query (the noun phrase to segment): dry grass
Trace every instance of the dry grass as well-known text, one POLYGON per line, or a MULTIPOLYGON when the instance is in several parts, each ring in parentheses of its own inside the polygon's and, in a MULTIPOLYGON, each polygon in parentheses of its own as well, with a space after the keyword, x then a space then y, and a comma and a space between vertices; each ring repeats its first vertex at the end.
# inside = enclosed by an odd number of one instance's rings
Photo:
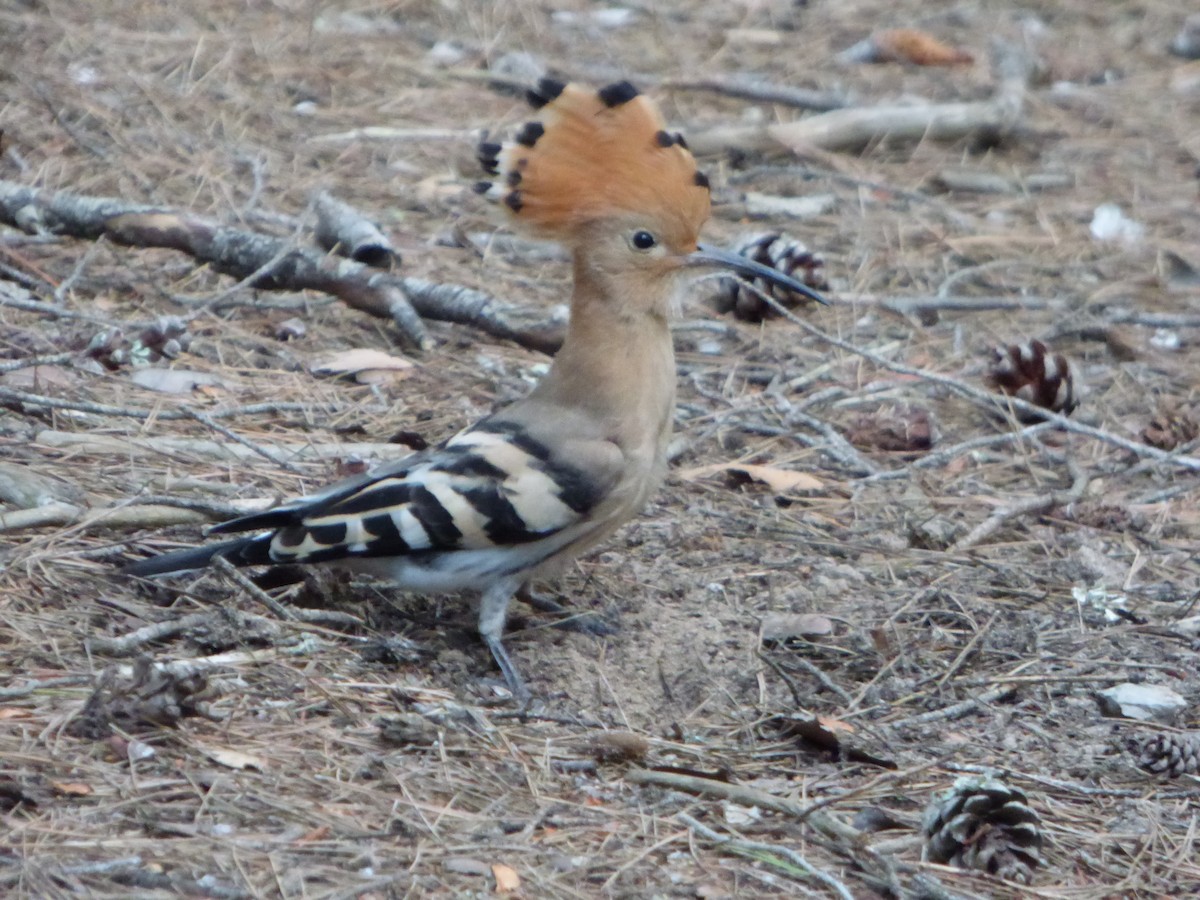
MULTIPOLYGON (((843 822, 879 806, 905 825, 870 840, 908 837, 926 803, 963 771, 995 766, 1026 792, 1046 827, 1046 863, 1029 889, 920 863, 917 841, 896 843, 897 881, 911 895, 923 874, 967 896, 1073 898, 1177 895, 1197 886, 1195 783, 1158 783, 1135 770, 1122 744, 1144 727, 1099 716, 1092 692, 1128 680, 1170 686, 1193 703, 1200 698, 1196 642, 1171 630, 1200 597, 1196 472, 1144 461, 1102 439, 1055 431, 963 452, 925 469, 904 454, 859 451, 884 476, 862 477, 797 412, 844 433, 913 405, 931 413, 937 449, 1009 429, 952 389, 884 367, 882 360, 980 385, 992 344, 1039 336, 1073 360, 1085 397, 1075 419, 1133 442, 1159 405, 1198 402, 1196 330, 1179 327, 1177 350, 1146 316, 1194 316, 1197 292, 1167 290, 1158 276, 1160 249, 1200 264, 1196 194, 1200 99, 1169 89, 1174 60, 1161 52, 1180 22, 1172 4, 1070 3, 1045 9, 1048 82, 1035 87, 1022 131, 988 152, 934 142, 803 160, 707 160, 722 200, 710 237, 738 235, 736 191, 835 195, 832 211, 802 223, 777 222, 824 254, 842 304, 801 317, 875 358, 819 341, 788 321, 680 332, 682 467, 736 460, 811 471, 825 487, 787 500, 719 476, 671 482, 642 517, 564 580, 567 599, 619 617, 621 633, 604 640, 533 627, 509 640, 546 713, 520 722, 492 702, 495 677, 463 605, 330 581, 290 588, 286 600, 359 618, 281 621, 216 572, 149 592, 110 574, 127 550, 195 541, 197 525, 161 532, 115 530, 96 519, 20 532, 0 553, 0 811, 0 889, 21 896, 456 896, 494 890, 494 863, 515 869, 524 897, 837 895, 832 884, 805 877, 793 853, 867 896, 871 859, 777 811, 741 821, 726 801, 633 782, 629 766, 670 767, 800 803, 843 822), (89 651, 87 640, 206 612, 186 630, 145 647, 156 662, 219 662, 173 700, 195 715, 98 739, 81 714, 103 671, 130 662, 89 651), (940 170, 963 166, 1020 180, 1041 172, 1067 172, 1071 186, 1043 193, 914 195, 940 170), (943 313, 922 323, 859 298, 932 296, 1020 298, 1026 310, 943 313), (758 627, 769 613, 823 613, 835 626, 825 641, 762 647, 758 627), (1082 472, 1087 488, 1070 506, 1005 519, 969 552, 951 546, 999 510, 1071 485, 1082 472), (841 757, 778 730, 776 717, 813 713, 854 726, 841 757), (1116 201, 1148 234, 1138 245, 1097 244, 1087 232, 1094 207, 1116 201), (1097 585, 1126 594, 1132 619, 1107 627, 1082 616, 1071 589, 1097 585), (597 733, 629 730, 649 742, 643 759, 594 761, 597 733), (719 848, 680 817, 779 851, 719 848), (408 637, 419 657, 382 653, 381 636, 408 637)), ((980 99, 991 89, 987 69, 835 68, 831 55, 864 36, 864 23, 923 26, 984 56, 991 33, 1018 34, 1018 11, 932 4, 679 4, 618 30, 560 23, 535 3, 245 3, 168 4, 27 0, 0 8, 0 178, 191 209, 233 224, 291 233, 318 186, 380 218, 404 255, 407 274, 481 287, 512 301, 547 306, 562 300, 562 263, 431 245, 454 222, 469 234, 491 227, 472 192, 471 130, 518 120, 519 102, 464 74, 510 50, 531 50, 565 75, 599 81, 619 72, 670 78, 755 71, 778 83, 853 90, 860 98, 980 99), (446 129, 460 139, 315 141, 367 125, 446 129), (427 62, 430 45, 457 39, 467 56, 451 70, 427 62), (790 21, 777 46, 753 38, 790 21)), ((301 401, 305 408, 221 420, 260 447, 379 440, 405 430, 435 441, 525 390, 546 358, 458 327, 430 324, 438 343, 407 379, 375 387, 312 378, 306 364, 333 349, 391 346, 387 327, 321 298, 237 292, 231 304, 192 320, 193 346, 176 366, 218 374, 225 386, 179 397, 133 386, 128 369, 21 389, 148 411, 301 401), (277 324, 299 314, 308 326, 300 341, 277 341, 277 324)), ((46 432, 226 440, 201 423, 29 408, 0 416, 0 459, 84 492, 91 507, 171 491, 207 503, 298 494, 338 476, 339 460, 303 459, 289 472, 259 457, 228 464, 189 450, 119 453, 49 447, 46 432)), ((64 287, 33 292, 82 316, 42 315, 0 305, 0 355, 9 360, 82 348, 102 326, 189 312, 230 285, 172 252, 20 239, 0 232, 0 278, 64 287)), ((740 119, 748 104, 701 91, 661 95, 671 121, 695 127, 740 119)), ((545 624, 522 613, 512 628, 545 624)), ((1176 724, 1197 727, 1194 705, 1176 724)))

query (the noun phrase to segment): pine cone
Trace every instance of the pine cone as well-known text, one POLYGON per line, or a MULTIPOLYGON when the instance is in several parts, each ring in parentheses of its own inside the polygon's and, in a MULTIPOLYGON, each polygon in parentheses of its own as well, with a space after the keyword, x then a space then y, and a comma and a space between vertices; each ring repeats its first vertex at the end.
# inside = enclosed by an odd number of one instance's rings
POLYGON ((141 332, 132 352, 137 357, 145 357, 152 363, 162 358, 174 359, 189 348, 192 339, 185 321, 175 316, 161 316, 152 325, 141 332))
POLYGON ((1170 406, 1162 406, 1141 433, 1142 442, 1167 451, 1173 450, 1200 437, 1200 426, 1189 411, 1170 406))
MULTIPOLYGON (((734 248, 735 252, 763 265, 782 272, 817 290, 825 290, 829 287, 822 274, 824 259, 811 252, 800 242, 779 232, 767 232, 744 237, 734 248)), ((756 323, 777 314, 771 306, 755 294, 743 288, 738 279, 726 278, 720 281, 721 289, 716 298, 717 310, 723 313, 732 312, 737 318, 756 323)), ((772 284, 765 284, 756 278, 751 282, 786 308, 794 307, 808 299, 772 284)))
POLYGON ((162 316, 140 333, 136 340, 131 343, 119 328, 111 328, 93 335, 83 355, 96 360, 111 371, 116 371, 129 364, 137 366, 152 363, 164 358, 175 359, 190 346, 192 340, 185 321, 175 316, 162 316))
POLYGON ((1129 749, 1137 755, 1137 767, 1149 772, 1171 778, 1178 777, 1185 774, 1200 775, 1200 732, 1184 733, 1159 733, 1132 740, 1129 749))
POLYGON ((923 854, 925 859, 962 868, 981 870, 1006 880, 1027 884, 1031 881, 1034 869, 1041 865, 1040 851, 1042 843, 1038 814, 1028 806, 1025 794, 992 776, 967 776, 957 780, 952 788, 930 804, 923 818, 923 832, 927 840, 923 854))
MULTIPOLYGON (((994 351, 995 359, 987 378, 989 385, 996 391, 1025 400, 1047 409, 1067 415, 1077 407, 1078 403, 1074 393, 1072 373, 1065 357, 1060 354, 1052 354, 1042 342, 1035 339, 1026 344, 997 347, 994 351)), ((1041 419, 1034 413, 1018 413, 1019 420, 1026 423, 1036 422, 1041 419)))

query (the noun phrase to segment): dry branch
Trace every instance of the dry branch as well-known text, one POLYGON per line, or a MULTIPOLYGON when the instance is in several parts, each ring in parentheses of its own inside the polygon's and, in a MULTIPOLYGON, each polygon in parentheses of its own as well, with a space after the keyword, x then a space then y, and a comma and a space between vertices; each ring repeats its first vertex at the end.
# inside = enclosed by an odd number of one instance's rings
MULTIPOLYGON (((143 504, 123 502, 119 505, 90 508, 70 503, 58 502, 32 508, 0 513, 0 533, 38 528, 77 525, 85 529, 99 528, 152 529, 178 525, 208 523, 219 517, 197 509, 159 503, 143 504)), ((231 504, 244 513, 261 511, 271 506, 276 501, 269 499, 252 499, 231 504)))
POLYGON ((562 342, 562 323, 547 322, 545 315, 507 305, 484 293, 460 286, 398 277, 351 260, 334 258, 275 236, 229 227, 180 211, 131 203, 121 200, 47 191, 0 179, 0 222, 30 233, 50 232, 93 241, 105 237, 126 246, 170 248, 183 252, 231 277, 250 280, 252 287, 269 290, 313 290, 336 296, 350 307, 393 322, 406 339, 423 348, 431 344, 420 317, 468 325, 534 349, 551 352, 562 342))
POLYGON ((950 141, 974 134, 1004 135, 1018 125, 1023 113, 1026 87, 1033 63, 1025 50, 1014 45, 997 45, 994 49, 994 67, 998 82, 993 96, 988 101, 921 105, 900 105, 837 109, 791 123, 744 126, 723 126, 689 135, 689 144, 696 154, 715 154, 731 150, 756 152, 820 150, 855 152, 882 139, 913 141, 928 139, 950 141))
POLYGON ((952 545, 950 551, 961 551, 975 547, 990 537, 1008 522, 1029 515, 1040 515, 1057 507, 1070 505, 1082 498, 1091 480, 1090 476, 1068 457, 1066 463, 1072 475, 1072 485, 1067 489, 1029 498, 997 510, 989 517, 952 545))

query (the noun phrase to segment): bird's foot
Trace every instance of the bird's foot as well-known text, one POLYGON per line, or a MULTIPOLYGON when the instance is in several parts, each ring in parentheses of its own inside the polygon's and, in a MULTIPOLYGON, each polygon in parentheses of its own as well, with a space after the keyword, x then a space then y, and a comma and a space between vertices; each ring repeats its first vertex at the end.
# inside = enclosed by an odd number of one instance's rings
POLYGON ((499 667, 519 712, 524 712, 528 707, 532 699, 532 695, 523 680, 499 637, 495 637, 484 635, 483 638, 499 667))

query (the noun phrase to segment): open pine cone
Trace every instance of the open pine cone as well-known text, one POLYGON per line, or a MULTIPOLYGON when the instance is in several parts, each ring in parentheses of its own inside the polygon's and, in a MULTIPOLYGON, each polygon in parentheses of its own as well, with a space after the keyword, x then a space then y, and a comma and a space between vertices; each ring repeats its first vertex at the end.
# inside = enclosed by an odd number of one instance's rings
MULTIPOLYGON (((778 232, 768 232, 746 236, 735 245, 734 252, 747 257, 760 264, 780 271, 817 290, 827 290, 828 285, 823 276, 824 259, 809 251, 800 241, 778 232)), ((743 287, 739 280, 731 278, 720 279, 720 292, 714 300, 719 313, 731 312, 740 319, 757 323, 778 313, 760 297, 743 287)), ((752 279, 752 283, 786 308, 795 307, 807 299, 793 292, 752 279)))
MULTIPOLYGON (((995 347, 995 358, 986 380, 993 389, 1007 395, 1014 396, 1047 409, 1067 415, 1077 407, 1078 403, 1074 390, 1072 373, 1065 357, 1060 354, 1052 354, 1042 342, 1035 339, 1025 344, 995 347)), ((1018 413, 1019 420, 1026 423, 1040 421, 1036 414, 1018 413)))
POLYGON ((1129 749, 1136 755, 1138 767, 1146 771, 1172 778, 1187 774, 1192 775, 1200 775, 1200 731, 1182 734, 1172 733, 1159 733, 1132 740, 1129 749))
POLYGON ((1167 451, 1171 451, 1200 437, 1200 425, 1191 411, 1170 405, 1163 405, 1156 413, 1141 433, 1142 442, 1167 451))
POLYGON ((1028 804, 1025 794, 992 776, 966 776, 957 780, 952 788, 930 804, 923 817, 923 830, 926 840, 923 856, 930 861, 983 871, 1006 880, 1027 884, 1031 881, 1034 869, 1041 865, 1040 851, 1042 843, 1038 815, 1028 804))

